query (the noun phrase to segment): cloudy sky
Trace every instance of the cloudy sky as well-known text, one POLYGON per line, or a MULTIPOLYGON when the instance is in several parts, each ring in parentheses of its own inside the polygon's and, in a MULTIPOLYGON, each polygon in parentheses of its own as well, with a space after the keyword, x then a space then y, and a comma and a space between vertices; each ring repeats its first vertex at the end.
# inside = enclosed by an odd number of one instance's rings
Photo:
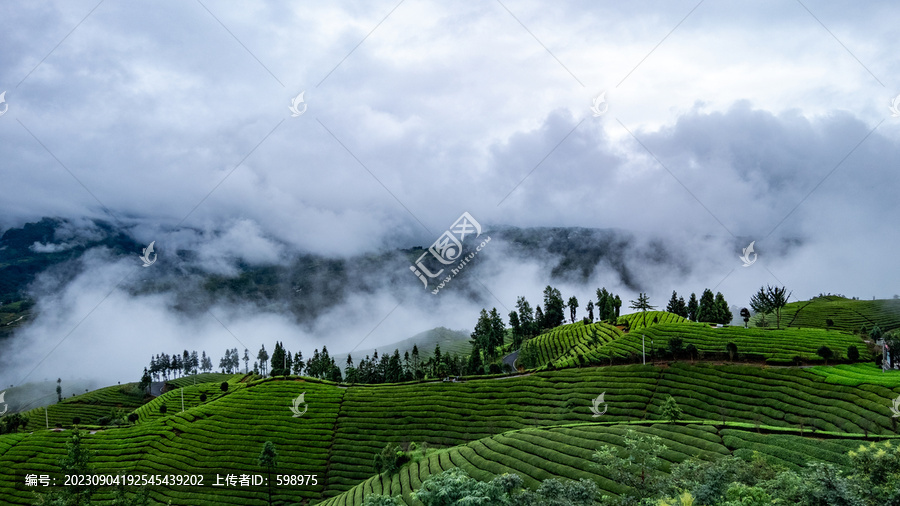
MULTIPOLYGON (((738 302, 763 283, 788 284, 802 299, 824 292, 886 298, 900 291, 900 269, 896 268, 900 138, 900 117, 892 117, 891 103, 900 93, 900 56, 896 40, 897 7, 890 2, 778 1, 535 2, 513 0, 239 4, 211 1, 88 1, 5 3, 0 8, 0 111, 2 145, 0 227, 7 228, 49 216, 102 218, 133 227, 140 240, 148 242, 180 225, 221 232, 215 244, 198 245, 211 256, 228 253, 257 262, 278 262, 286 247, 333 256, 430 243, 466 210, 485 225, 612 227, 680 244, 680 262, 693 265, 689 279, 646 287, 662 304, 673 288, 689 292, 713 285, 738 302), (737 256, 753 240, 760 262, 744 269, 737 256)), ((113 266, 79 281, 63 313, 43 322, 47 349, 95 307, 124 266, 113 266)), ((518 265, 485 282, 498 302, 509 306, 527 289, 535 299, 548 279, 538 266, 518 265)), ((404 337, 434 325, 471 326, 471 314, 421 322, 388 299, 377 303, 359 333, 390 313, 397 329, 412 326, 404 337)), ((112 296, 106 309, 84 320, 84 333, 115 327, 113 315, 127 315, 112 296)), ((587 297, 596 286, 570 287, 587 297)), ((172 336, 185 328, 169 319, 172 336)), ((132 311, 151 310, 147 300, 132 311)))

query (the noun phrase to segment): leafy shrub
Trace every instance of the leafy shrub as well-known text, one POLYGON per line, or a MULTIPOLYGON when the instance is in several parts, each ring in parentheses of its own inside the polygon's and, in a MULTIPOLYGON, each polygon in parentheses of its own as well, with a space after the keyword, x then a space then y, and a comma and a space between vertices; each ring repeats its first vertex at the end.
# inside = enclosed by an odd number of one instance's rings
POLYGON ((367 495, 361 506, 404 506, 404 503, 395 497, 379 495, 367 495))
MULTIPOLYGON (((593 505, 598 492, 598 486, 591 480, 565 481, 550 479, 543 481, 536 491, 522 490, 524 480, 516 474, 501 473, 489 482, 479 481, 469 476, 464 469, 455 467, 439 474, 429 477, 416 492, 412 492, 413 499, 420 501, 426 506, 476 505, 493 506, 588 506, 593 505)), ((391 503, 372 503, 376 504, 393 504, 391 503)))
POLYGON ((144 392, 138 384, 127 384, 119 387, 119 391, 123 394, 132 397, 136 399, 142 399, 144 396, 144 392))
POLYGON ((825 359, 826 363, 833 355, 833 351, 827 346, 823 345, 817 350, 817 354, 824 359, 825 359))
POLYGON ((625 431, 623 448, 616 448, 605 445, 593 453, 592 458, 597 464, 593 464, 613 480, 630 488, 627 499, 633 501, 624 504, 637 504, 643 500, 654 496, 668 487, 664 477, 651 471, 659 466, 661 460, 660 455, 668 449, 661 438, 651 434, 639 433, 630 428, 625 431))
POLYGON ((737 346, 734 342, 729 342, 726 346, 726 352, 728 353, 730 361, 734 361, 738 354, 737 351, 737 346))
POLYGON ((0 426, 0 434, 18 432, 19 428, 25 429, 29 422, 29 418, 19 413, 15 413, 6 416, 2 420, 2 426, 0 426))
POLYGON ((374 465, 376 472, 381 473, 386 472, 393 475, 401 467, 410 460, 409 456, 396 444, 387 444, 374 458, 374 465))
POLYGON ((697 347, 693 344, 688 344, 685 350, 689 358, 692 360, 695 358, 699 358, 699 351, 697 347))
POLYGON ((683 414, 675 399, 670 395, 668 395, 666 400, 663 405, 661 409, 661 413, 663 417, 671 422, 674 422, 680 419, 683 414))
POLYGON ((668 350, 675 359, 678 359, 684 349, 683 339, 677 336, 669 339, 668 344, 668 350))
POLYGON ((858 361, 859 357, 859 351, 856 345, 850 345, 847 349, 847 358, 851 361, 855 362, 858 361))

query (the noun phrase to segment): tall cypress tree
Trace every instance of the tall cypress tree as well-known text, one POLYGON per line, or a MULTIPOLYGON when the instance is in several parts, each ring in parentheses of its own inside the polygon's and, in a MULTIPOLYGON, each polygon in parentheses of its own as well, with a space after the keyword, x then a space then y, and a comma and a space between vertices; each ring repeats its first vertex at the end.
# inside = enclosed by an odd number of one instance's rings
POLYGON ((492 360, 496 358, 505 341, 506 329, 505 323, 496 308, 492 308, 490 315, 490 346, 488 352, 492 360))
POLYGON ((424 372, 422 369, 422 365, 419 351, 415 343, 411 355, 411 363, 413 375, 416 379, 420 379, 424 377, 424 372))
POLYGON ((510 327, 512 331, 512 349, 518 349, 521 344, 522 338, 522 331, 521 324, 516 311, 511 311, 508 316, 509 316, 509 321, 510 327))
POLYGON ((301 350, 298 350, 294 357, 293 374, 296 375, 300 375, 303 373, 304 367, 303 355, 301 350))
POLYGON ((677 292, 673 290, 672 295, 667 304, 666 309, 667 312, 675 314, 678 314, 678 299, 677 292))
POLYGON ((733 318, 733 314, 730 309, 722 293, 717 291, 715 298, 715 304, 716 306, 718 319, 717 322, 723 324, 729 324, 733 318))
POLYGON ((545 328, 554 328, 564 323, 565 319, 565 315, 564 311, 565 303, 559 290, 548 285, 544 290, 544 310, 545 328))
POLYGON ((597 300, 598 320, 605 321, 609 319, 607 312, 607 299, 610 295, 604 286, 603 288, 597 290, 597 300))
POLYGON ((713 322, 713 323, 717 321, 717 314, 714 296, 710 289, 705 289, 700 299, 697 317, 697 321, 706 323, 713 322))
POLYGON ((275 376, 284 374, 284 369, 286 358, 285 352, 282 344, 280 341, 276 341, 275 347, 271 357, 271 376, 275 376))
POLYGON ((688 314, 687 307, 685 301, 683 297, 679 297, 677 307, 678 311, 679 312, 675 313, 684 318, 687 318, 688 314))
POLYGON ((616 320, 616 315, 615 304, 614 300, 612 296, 608 296, 606 299, 606 310, 605 308, 606 319, 610 322, 614 324, 616 320))
POLYGON ((692 321, 697 321, 699 306, 695 293, 691 293, 689 301, 686 308, 687 312, 687 318, 692 321))
POLYGON ((517 298, 516 308, 523 333, 523 339, 532 337, 540 331, 539 324, 535 321, 535 317, 530 305, 523 295, 517 298))

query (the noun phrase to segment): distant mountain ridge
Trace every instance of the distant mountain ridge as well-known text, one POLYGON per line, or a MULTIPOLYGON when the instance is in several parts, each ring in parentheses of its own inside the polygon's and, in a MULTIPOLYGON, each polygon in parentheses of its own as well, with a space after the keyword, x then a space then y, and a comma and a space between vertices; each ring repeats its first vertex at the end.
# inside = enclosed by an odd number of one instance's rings
MULTIPOLYGON (((196 250, 166 251, 167 244, 156 243, 159 261, 153 265, 153 276, 142 270, 131 286, 120 287, 134 294, 173 293, 173 309, 185 312, 201 312, 218 302, 256 305, 261 310, 291 314, 298 324, 308 323, 345 301, 348 294, 365 295, 388 291, 399 300, 414 298, 421 304, 437 304, 434 299, 422 296, 426 291, 409 269, 428 246, 376 251, 349 257, 331 257, 295 250, 284 264, 252 265, 239 259, 234 260, 237 274, 229 275, 205 271, 196 250)), ((83 267, 79 262, 87 251, 102 247, 111 258, 130 258, 138 268, 143 246, 130 233, 102 220, 69 220, 62 218, 44 218, 37 222, 6 230, 0 237, 0 327, 0 338, 29 319, 18 319, 29 312, 33 300, 32 285, 38 275, 53 268, 54 281, 59 286, 74 278, 83 267)), ((504 247, 485 248, 447 288, 478 303, 491 304, 477 279, 494 254, 497 260, 546 261, 551 280, 585 281, 601 268, 613 269, 625 286, 633 286, 635 277, 626 264, 627 257, 661 265, 671 261, 662 244, 651 243, 649 248, 638 246, 634 236, 624 231, 565 227, 521 228, 506 226, 492 226, 485 232, 504 247)))
MULTIPOLYGON (((470 331, 466 330, 453 330, 443 327, 439 327, 421 332, 409 338, 380 347, 358 350, 351 352, 354 362, 367 356, 373 356, 375 351, 378 350, 380 356, 386 353, 391 355, 396 348, 402 358, 405 352, 411 352, 414 346, 418 348, 421 358, 424 359, 432 356, 436 345, 440 345, 442 353, 468 354, 471 352, 470 331)), ((344 353, 339 353, 337 357, 343 357, 343 361, 336 359, 343 368, 346 357, 344 353)))
POLYGON ((26 297, 26 287, 34 280, 36 275, 51 266, 75 259, 91 248, 106 247, 119 254, 131 253, 140 247, 131 237, 121 231, 117 231, 107 223, 99 220, 92 223, 105 235, 89 234, 59 238, 57 233, 67 221, 59 218, 44 218, 38 222, 25 224, 20 228, 7 229, 0 237, 0 302, 8 304, 26 297))

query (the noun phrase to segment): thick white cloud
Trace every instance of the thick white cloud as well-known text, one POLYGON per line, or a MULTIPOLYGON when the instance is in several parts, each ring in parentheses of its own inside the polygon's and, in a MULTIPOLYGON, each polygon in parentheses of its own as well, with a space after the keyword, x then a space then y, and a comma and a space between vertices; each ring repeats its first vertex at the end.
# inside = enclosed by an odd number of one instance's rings
MULTIPOLYGON (((670 271, 632 258, 634 282, 663 301, 673 288, 689 292, 717 285, 733 303, 763 283, 784 282, 803 298, 825 291, 881 297, 900 291, 892 257, 897 248, 899 118, 890 118, 889 103, 900 91, 900 62, 895 47, 896 6, 889 2, 806 2, 814 18, 800 3, 659 1, 607 5, 504 0, 500 2, 380 2, 235 4, 224 2, 104 2, 82 1, 15 5, 0 17, 0 91, 6 90, 8 112, 0 118, 2 144, 0 226, 6 228, 48 216, 113 218, 159 248, 193 247, 207 271, 232 273, 238 259, 255 264, 283 261, 298 249, 330 256, 430 243, 465 210, 486 225, 613 227, 663 239, 674 256, 670 271), (754 239, 760 263, 742 269, 736 255, 754 239), (605 89, 610 110, 602 117, 591 116, 591 100, 605 89), (292 118, 287 106, 303 90, 308 112, 292 118)), ((538 261, 520 260, 485 269, 485 284, 509 308, 519 294, 537 295, 549 277, 538 261)), ((384 343, 436 325, 465 328, 467 303, 447 297, 445 319, 403 305, 369 339, 384 343)), ((370 303, 354 298, 308 333, 319 335, 348 312, 379 321, 397 302, 387 296, 370 303)), ((588 295, 596 285, 619 282, 601 270, 584 287, 574 283, 563 291, 588 295)), ((69 243, 64 236, 34 248, 49 250, 69 243)), ((265 322, 276 336, 288 332, 289 324, 265 322)), ((170 318, 160 333, 174 336, 179 323, 170 318)), ((76 322, 81 308, 59 299, 76 322)), ((150 299, 118 314, 155 307, 150 299)), ((372 329, 361 322, 344 340, 372 329)))

